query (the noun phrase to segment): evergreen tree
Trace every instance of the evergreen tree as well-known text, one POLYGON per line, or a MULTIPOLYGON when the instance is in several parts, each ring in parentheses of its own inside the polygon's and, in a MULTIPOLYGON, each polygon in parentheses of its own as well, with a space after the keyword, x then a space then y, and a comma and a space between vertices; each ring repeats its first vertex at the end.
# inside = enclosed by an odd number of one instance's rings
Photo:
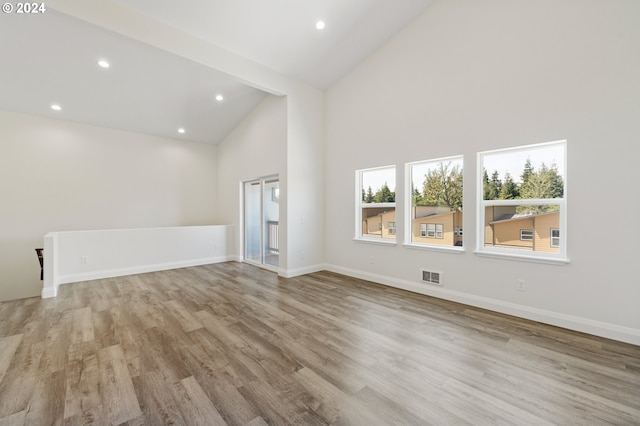
POLYGON ((499 195, 499 199, 513 199, 520 198, 520 195, 518 185, 513 180, 510 174, 507 172, 505 175, 504 181, 501 185, 501 189, 499 195))
POLYGON ((502 183, 499 178, 499 175, 497 170, 493 173, 490 181, 485 169, 484 176, 483 189, 485 200, 492 200, 499 199, 500 191, 502 187, 502 183))
POLYGON ((524 166, 523 172, 521 176, 521 180, 523 185, 527 182, 530 176, 534 174, 534 169, 531 163, 531 162, 530 158, 527 158, 527 159, 524 166))
POLYGON ((381 189, 377 191, 373 198, 375 203, 395 202, 395 193, 390 190, 387 183, 385 182, 381 189))
POLYGON ((547 171, 547 178, 550 184, 549 194, 549 198, 562 198, 564 191, 564 182, 562 176, 558 172, 557 165, 553 163, 547 171))
MULTIPOLYGON (((522 198, 530 199, 535 198, 541 199, 556 198, 561 198, 563 195, 563 180, 559 173, 555 164, 548 168, 543 162, 538 171, 532 171, 527 173, 527 167, 525 164, 525 171, 522 175, 527 174, 527 180, 522 183, 520 190, 520 194, 522 198)), ((520 206, 517 210, 518 213, 538 214, 557 210, 559 206, 549 205, 544 205, 540 206, 520 206)))
POLYGON ((441 162, 438 167, 428 171, 423 184, 423 205, 438 206, 448 206, 452 211, 462 209, 463 185, 463 176, 461 168, 457 165, 451 168, 451 162, 445 164, 441 162))
MULTIPOLYGON (((562 177, 558 171, 557 165, 553 164, 549 168, 542 162, 537 172, 534 168, 529 158, 526 159, 521 176, 522 182, 519 184, 515 182, 509 173, 505 174, 504 180, 500 180, 498 170, 494 171, 490 179, 485 168, 483 171, 483 196, 485 200, 504 199, 539 199, 562 198, 564 190, 564 182, 562 177)), ((550 205, 535 206, 527 205, 522 205, 517 207, 516 212, 520 214, 538 214, 557 210, 558 206, 550 205)))
POLYGON ((548 169, 543 162, 539 171, 528 174, 526 180, 523 180, 521 187, 521 196, 528 199, 535 198, 550 198, 551 188, 551 182, 549 178, 548 169))
POLYGON ((424 201, 421 192, 416 188, 412 186, 412 205, 424 205, 424 201))
POLYGON ((484 200, 488 200, 495 199, 491 197, 492 193, 492 192, 490 187, 488 174, 486 170, 487 169, 483 169, 483 198, 484 200))
POLYGON ((374 201, 374 195, 372 191, 371 186, 369 186, 367 192, 366 196, 364 199, 365 203, 373 203, 374 201))
POLYGON ((495 170, 491 177, 491 179, 490 184, 493 189, 493 191, 495 194, 496 198, 499 198, 499 195, 502 188, 502 182, 500 179, 499 174, 497 170, 495 170))

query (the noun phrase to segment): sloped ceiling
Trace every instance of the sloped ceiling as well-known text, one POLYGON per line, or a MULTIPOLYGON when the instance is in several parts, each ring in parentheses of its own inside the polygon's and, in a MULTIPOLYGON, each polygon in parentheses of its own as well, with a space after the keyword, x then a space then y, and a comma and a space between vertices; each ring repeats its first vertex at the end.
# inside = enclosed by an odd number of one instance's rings
MULTIPOLYGON (((0 109, 204 143, 218 144, 260 101, 266 94, 228 75, 48 8, 45 13, 30 15, 0 14, 0 52, 2 56, 0 70, 0 109), (109 61, 109 69, 98 67, 98 60, 109 61), (61 105, 61 111, 52 111, 51 104, 61 105), (215 100, 221 94, 225 100, 215 100)), ((153 0, 111 0, 124 7, 227 50, 282 74, 320 89, 326 89, 347 73, 393 35, 425 10, 435 0, 191 0, 187 2, 160 2, 153 0), (323 31, 315 28, 318 19, 327 23, 323 31)))

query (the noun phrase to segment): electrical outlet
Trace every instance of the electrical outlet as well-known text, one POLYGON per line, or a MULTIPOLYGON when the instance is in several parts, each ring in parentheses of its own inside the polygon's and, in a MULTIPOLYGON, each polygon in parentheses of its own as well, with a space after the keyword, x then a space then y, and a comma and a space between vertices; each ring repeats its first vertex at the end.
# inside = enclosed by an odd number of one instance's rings
POLYGON ((523 279, 518 279, 517 282, 517 290, 520 291, 524 292, 526 289, 525 284, 525 280, 523 279))

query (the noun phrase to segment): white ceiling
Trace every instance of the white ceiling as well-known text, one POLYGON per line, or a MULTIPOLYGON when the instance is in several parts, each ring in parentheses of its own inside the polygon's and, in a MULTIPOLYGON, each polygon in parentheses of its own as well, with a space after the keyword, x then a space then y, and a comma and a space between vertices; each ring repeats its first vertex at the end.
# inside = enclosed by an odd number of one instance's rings
MULTIPOLYGON (((58 118, 78 122, 206 143, 218 143, 265 96, 264 92, 245 85, 228 75, 49 9, 44 14, 34 15, 0 14, 0 109, 58 118), (108 59, 112 66, 108 70, 98 67, 97 60, 108 59), (50 109, 51 103, 59 103, 63 109, 57 112, 50 109), (224 94, 225 100, 219 103, 214 96, 224 94), (187 130, 183 135, 176 133, 179 126, 187 130)), ((191 0, 187 3, 155 0, 113 0, 119 4, 291 77, 324 90, 362 61, 377 48, 426 9, 434 0, 191 0), (319 18, 327 23, 324 30, 318 31, 314 25, 319 18)))

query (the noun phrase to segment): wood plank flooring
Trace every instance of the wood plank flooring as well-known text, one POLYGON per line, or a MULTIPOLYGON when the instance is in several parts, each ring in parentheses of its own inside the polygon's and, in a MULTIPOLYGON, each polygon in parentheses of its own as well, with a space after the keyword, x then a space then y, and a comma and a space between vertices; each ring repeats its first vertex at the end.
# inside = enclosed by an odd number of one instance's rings
POLYGON ((398 290, 327 272, 288 279, 249 265, 234 262, 65 285, 55 300, 34 298, 0 303, 0 425, 257 425, 274 424, 309 425, 571 425, 640 425, 640 347, 590 336, 398 290))

